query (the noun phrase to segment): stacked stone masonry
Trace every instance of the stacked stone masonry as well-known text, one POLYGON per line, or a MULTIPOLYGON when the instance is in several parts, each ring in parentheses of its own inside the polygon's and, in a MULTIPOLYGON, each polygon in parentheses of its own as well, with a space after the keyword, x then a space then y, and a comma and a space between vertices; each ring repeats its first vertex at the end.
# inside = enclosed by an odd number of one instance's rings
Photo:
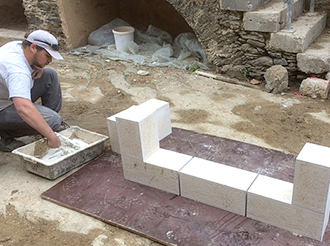
MULTIPOLYGON (((280 52, 270 49, 268 45, 269 39, 269 34, 265 33, 250 31, 244 31, 243 24, 243 16, 244 12, 221 9, 220 0, 159 0, 160 4, 166 1, 172 5, 179 14, 180 14, 195 33, 207 54, 209 61, 215 65, 217 72, 240 79, 252 79, 250 78, 262 79, 265 72, 271 65, 283 65, 288 71, 290 77, 304 74, 297 67, 296 53, 284 52, 280 52)), ((45 1, 33 0, 23 0, 23 4, 29 25, 29 29, 43 28, 51 31, 59 37, 64 48, 67 37, 64 34, 62 22, 59 12, 58 1, 54 0, 45 1)), ((323 0, 321 1, 316 1, 315 10, 326 10, 329 14, 330 8, 330 0, 323 0)), ((102 0, 95 0, 98 5, 102 4, 102 0)), ((305 7, 309 5, 309 1, 306 0, 305 7)), ((80 0, 78 4, 83 4, 80 0)))
MULTIPOLYGON (((115 116, 117 127, 113 127, 109 124, 109 135, 114 136, 110 131, 118 130, 118 139, 112 140, 119 142, 124 175, 125 179, 191 199, 284 229, 294 233, 322 241, 326 229, 329 221, 330 205, 330 164, 329 160, 330 154, 330 148, 313 144, 307 142, 296 158, 295 167, 294 184, 230 166, 160 148, 159 144, 155 142, 158 138, 159 126, 167 129, 168 125, 157 125, 157 119, 163 119, 170 116, 167 107, 160 107, 161 103, 147 103, 149 107, 141 106, 136 106, 124 111, 115 116)), ((107 121, 114 121, 110 116, 107 121)))

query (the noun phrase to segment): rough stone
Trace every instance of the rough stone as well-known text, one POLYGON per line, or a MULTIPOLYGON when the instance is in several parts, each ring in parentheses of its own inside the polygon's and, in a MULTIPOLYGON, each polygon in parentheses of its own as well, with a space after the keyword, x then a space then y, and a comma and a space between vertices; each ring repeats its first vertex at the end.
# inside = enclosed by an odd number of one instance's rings
POLYGON ((284 66, 288 65, 288 63, 285 59, 281 58, 283 59, 274 59, 274 64, 276 65, 280 65, 284 66))
POLYGON ((325 80, 330 80, 330 72, 328 72, 325 77, 327 79, 325 80))
POLYGON ((283 66, 279 65, 275 65, 266 70, 264 77, 266 81, 266 84, 265 89, 267 92, 271 92, 275 94, 282 92, 288 89, 288 71, 283 66))
POLYGON ((254 60, 253 62, 254 66, 263 66, 268 67, 273 65, 274 63, 273 64, 273 59, 267 56, 262 56, 264 57, 260 57, 254 60))
POLYGON ((306 78, 308 79, 304 79, 301 83, 299 90, 302 95, 310 96, 313 98, 319 98, 326 99, 328 98, 329 86, 329 82, 330 81, 317 78, 306 78))
POLYGON ((265 47, 265 43, 263 42, 258 41, 250 39, 249 40, 248 38, 247 43, 252 45, 256 47, 262 48, 265 47))

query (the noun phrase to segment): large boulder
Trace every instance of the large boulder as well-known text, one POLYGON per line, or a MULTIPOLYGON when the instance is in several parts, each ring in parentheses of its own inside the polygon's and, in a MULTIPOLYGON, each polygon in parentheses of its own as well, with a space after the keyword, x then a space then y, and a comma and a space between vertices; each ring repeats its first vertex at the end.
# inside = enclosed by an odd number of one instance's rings
POLYGON ((287 90, 288 88, 288 73, 287 69, 280 65, 276 65, 267 69, 265 74, 264 76, 266 83, 265 89, 267 92, 271 92, 274 94, 280 93, 287 90))

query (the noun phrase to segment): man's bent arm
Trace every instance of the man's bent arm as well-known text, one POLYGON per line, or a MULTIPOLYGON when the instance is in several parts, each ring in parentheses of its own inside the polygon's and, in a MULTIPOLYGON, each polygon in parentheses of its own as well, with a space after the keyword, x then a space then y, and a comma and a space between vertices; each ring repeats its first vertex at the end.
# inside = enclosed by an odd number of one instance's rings
POLYGON ((30 126, 33 128, 46 138, 47 138, 48 142, 48 147, 53 148, 57 148, 61 146, 61 142, 59 138, 47 123, 44 119, 40 113, 30 100, 24 98, 14 97, 16 98, 12 98, 13 102, 18 113, 23 120, 25 122, 30 126))

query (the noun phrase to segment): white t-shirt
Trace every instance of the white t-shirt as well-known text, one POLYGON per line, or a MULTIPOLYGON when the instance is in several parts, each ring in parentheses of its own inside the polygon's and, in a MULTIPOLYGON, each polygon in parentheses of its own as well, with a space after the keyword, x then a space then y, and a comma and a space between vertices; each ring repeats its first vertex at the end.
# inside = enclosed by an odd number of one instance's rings
POLYGON ((25 98, 31 100, 31 89, 33 86, 33 80, 31 75, 33 71, 26 58, 23 51, 21 41, 12 41, 0 47, 0 111, 12 104, 11 98, 16 97, 25 98))

